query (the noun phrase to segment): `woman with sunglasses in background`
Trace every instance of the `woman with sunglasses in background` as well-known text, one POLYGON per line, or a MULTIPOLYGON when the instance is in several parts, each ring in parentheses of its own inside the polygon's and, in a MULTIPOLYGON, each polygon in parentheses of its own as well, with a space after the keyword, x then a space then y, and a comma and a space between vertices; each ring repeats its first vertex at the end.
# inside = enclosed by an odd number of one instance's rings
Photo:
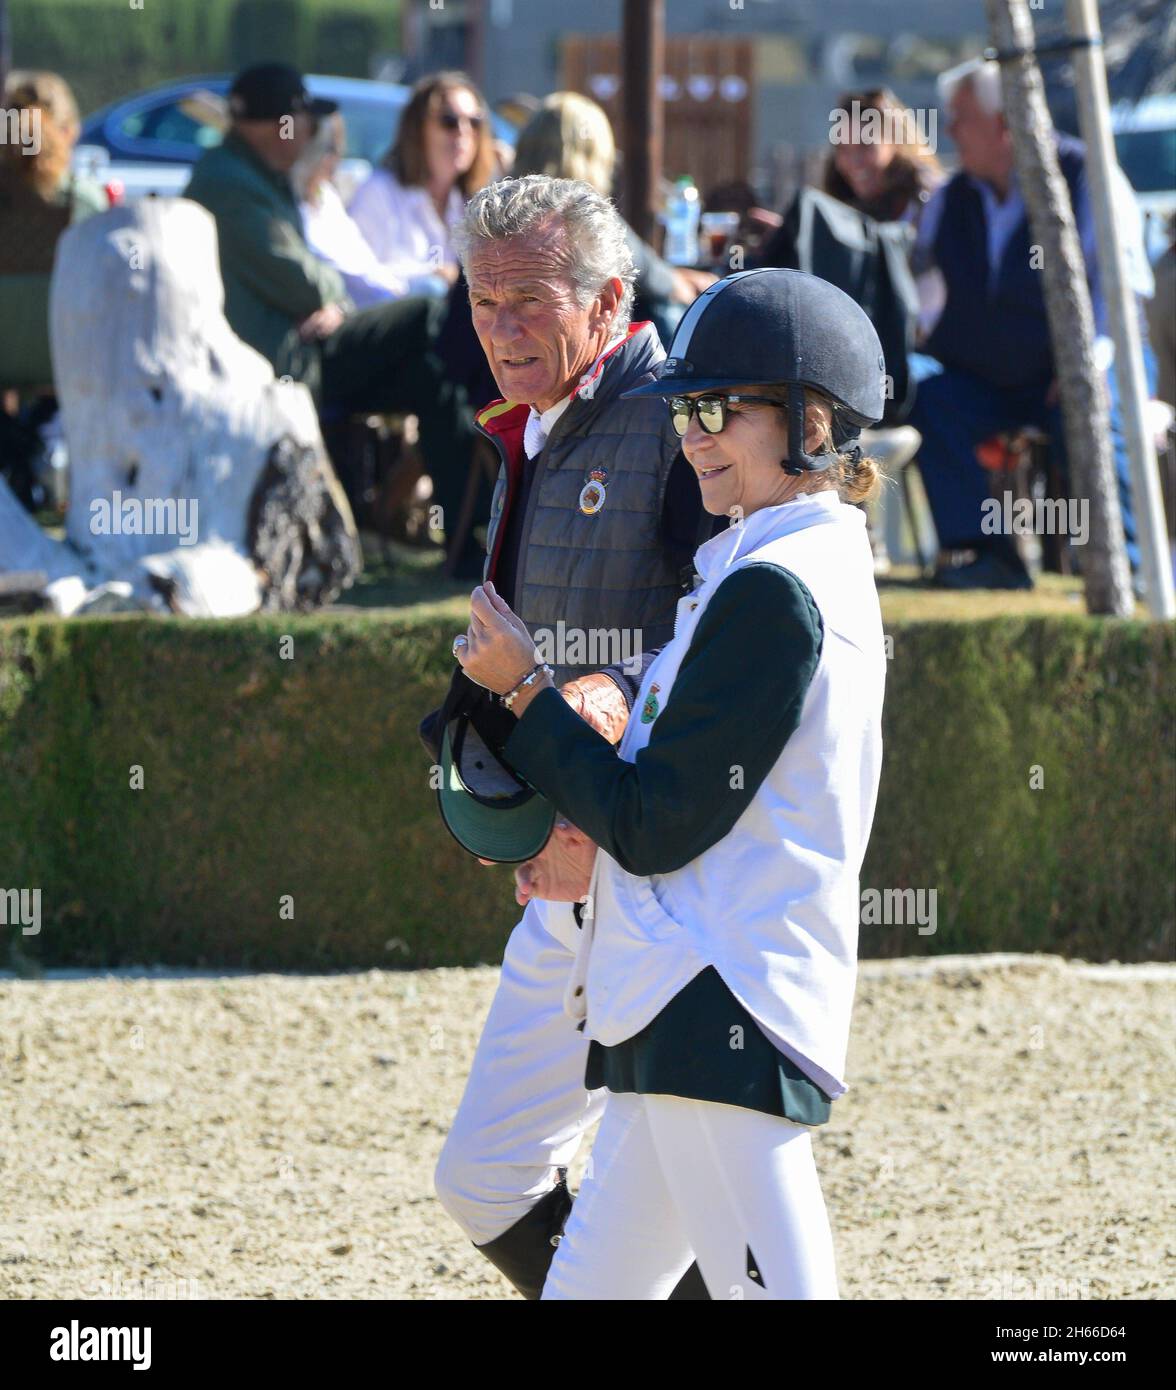
POLYGON ((851 504, 872 492, 877 472, 852 441, 883 413, 883 370, 878 336, 863 311, 835 286, 795 270, 763 269, 730 276, 702 294, 682 320, 658 379, 627 394, 664 396, 708 512, 732 522, 696 552, 697 587, 679 602, 674 638, 649 665, 618 751, 559 699, 528 632, 490 585, 475 590, 461 663, 469 677, 500 695, 518 719, 503 751, 512 766, 582 832, 580 885, 588 905, 564 1007, 591 1038, 584 1085, 610 1092, 588 1170, 548 1273, 544 1299, 663 1299, 695 1257, 712 1298, 811 1299, 838 1297, 833 1242, 811 1146, 811 1128, 828 1120, 832 1100, 842 1093, 856 970, 860 872, 878 791, 885 664, 880 613, 862 512, 851 504))
POLYGON ((417 83, 401 117, 396 137, 380 168, 375 169, 354 195, 348 210, 384 268, 400 281, 403 294, 447 294, 458 277, 459 263, 451 241, 452 228, 460 221, 467 200, 494 177, 496 163, 486 105, 471 80, 462 73, 444 72, 423 78, 417 83))

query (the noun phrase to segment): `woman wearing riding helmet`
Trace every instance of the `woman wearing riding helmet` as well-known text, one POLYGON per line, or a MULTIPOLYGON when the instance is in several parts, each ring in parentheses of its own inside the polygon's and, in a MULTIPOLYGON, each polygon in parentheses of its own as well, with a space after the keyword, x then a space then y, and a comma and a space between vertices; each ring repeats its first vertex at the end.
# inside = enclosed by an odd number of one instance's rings
POLYGON ((732 523, 697 550, 698 585, 679 605, 674 638, 649 666, 618 754, 556 695, 526 630, 489 584, 475 591, 462 663, 470 677, 500 694, 518 719, 504 750, 511 765, 584 832, 585 909, 580 951, 564 1005, 592 1038, 585 1085, 610 1090, 587 1176, 547 1276, 543 1298, 664 1299, 695 1257, 713 1298, 837 1298, 833 1245, 809 1134, 841 1093, 856 969, 860 871, 877 796, 885 659, 871 554, 858 502, 873 489, 876 469, 851 446, 860 429, 883 415, 883 362, 877 335, 862 310, 837 288, 802 272, 772 269, 737 274, 712 286, 686 311, 658 380, 631 393, 665 396, 709 512, 732 523))

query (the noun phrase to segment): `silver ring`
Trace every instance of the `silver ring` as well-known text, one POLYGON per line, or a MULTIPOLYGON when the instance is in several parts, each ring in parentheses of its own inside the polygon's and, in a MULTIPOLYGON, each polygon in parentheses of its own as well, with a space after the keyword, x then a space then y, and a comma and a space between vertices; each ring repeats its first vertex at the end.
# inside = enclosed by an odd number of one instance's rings
POLYGON ((468 638, 465 634, 460 634, 454 638, 452 645, 452 655, 456 658, 460 648, 468 645, 468 638))

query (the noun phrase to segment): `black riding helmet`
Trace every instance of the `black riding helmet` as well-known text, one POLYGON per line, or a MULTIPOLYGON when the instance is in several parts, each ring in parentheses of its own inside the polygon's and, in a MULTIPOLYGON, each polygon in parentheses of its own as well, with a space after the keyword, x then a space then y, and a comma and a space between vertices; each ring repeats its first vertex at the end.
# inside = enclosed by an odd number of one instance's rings
POLYGON ((675 395, 710 390, 733 390, 759 383, 785 385, 788 389, 789 460, 780 463, 792 475, 829 468, 834 454, 810 455, 804 449, 804 387, 813 388, 833 400, 833 445, 837 451, 856 438, 862 428, 882 419, 885 396, 885 362, 878 335, 864 311, 839 288, 811 274, 789 269, 767 268, 736 273, 713 284, 685 312, 656 381, 623 393, 627 397, 675 395))

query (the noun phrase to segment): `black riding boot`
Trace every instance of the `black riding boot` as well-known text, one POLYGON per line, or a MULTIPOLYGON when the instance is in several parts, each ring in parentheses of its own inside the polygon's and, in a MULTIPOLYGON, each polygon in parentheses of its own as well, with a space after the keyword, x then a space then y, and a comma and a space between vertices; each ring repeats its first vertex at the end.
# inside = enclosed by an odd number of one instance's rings
POLYGON ((539 1200, 531 1210, 501 1235, 490 1242, 476 1247, 513 1285, 526 1300, 538 1300, 552 1259, 571 1209, 572 1199, 562 1175, 552 1190, 539 1200))
MULTIPOLYGON (((558 1182, 528 1213, 493 1241, 476 1247, 511 1283, 527 1300, 538 1300, 555 1250, 561 1238, 573 1201, 566 1184, 566 1169, 560 1169, 558 1182)), ((687 1270, 670 1296, 671 1301, 709 1301, 710 1297, 696 1263, 687 1270)))

